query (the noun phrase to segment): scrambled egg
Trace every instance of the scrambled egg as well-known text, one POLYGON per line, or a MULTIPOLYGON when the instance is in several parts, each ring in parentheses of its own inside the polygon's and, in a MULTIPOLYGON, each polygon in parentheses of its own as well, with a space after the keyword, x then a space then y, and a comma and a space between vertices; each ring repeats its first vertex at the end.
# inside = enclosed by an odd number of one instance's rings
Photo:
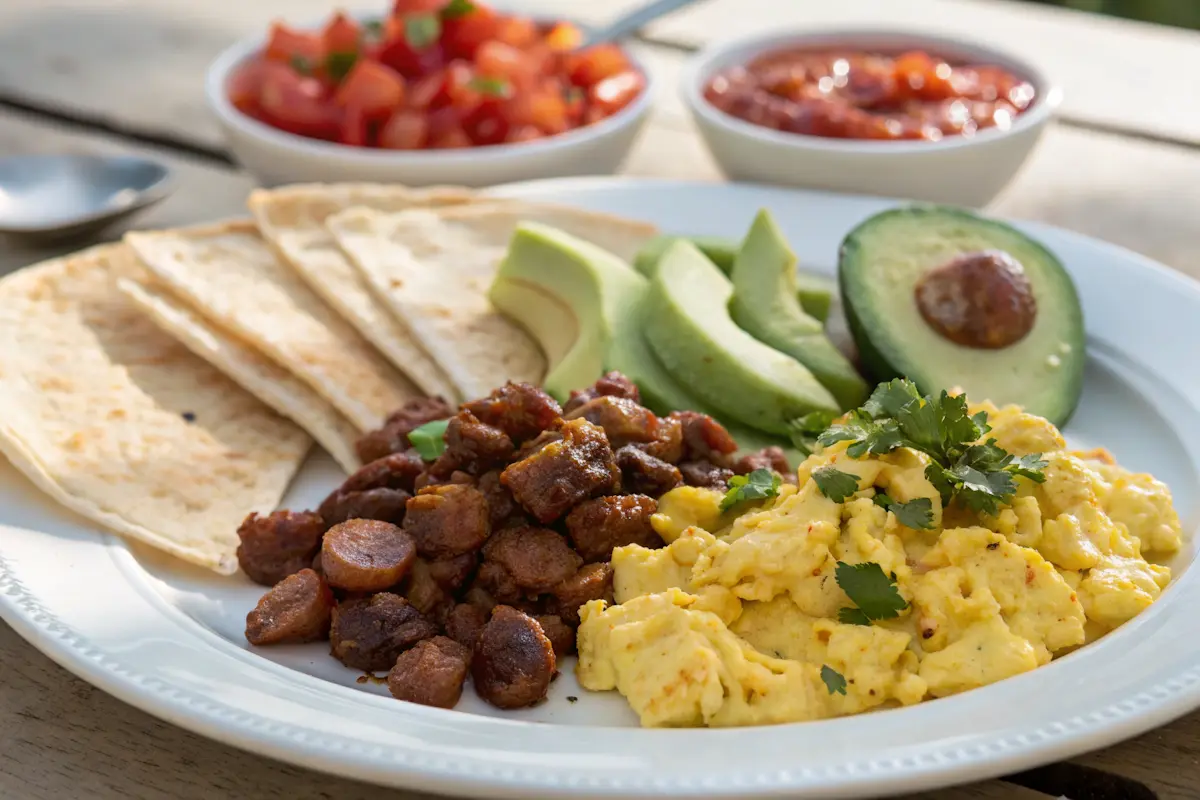
POLYGON ((577 674, 585 689, 620 691, 646 726, 740 726, 822 719, 955 694, 1034 669, 1128 621, 1155 601, 1170 580, 1170 570, 1146 560, 1145 554, 1168 556, 1181 546, 1181 528, 1167 487, 1152 476, 1125 471, 1105 451, 1071 452, 1053 424, 1018 409, 982 403, 970 410, 988 410, 992 439, 1016 456, 1039 452, 1048 463, 1043 484, 1019 478, 1016 497, 993 516, 943 506, 938 490, 925 478, 926 455, 902 448, 882 457, 850 458, 843 443, 822 449, 799 466, 797 484, 784 483, 776 497, 739 511, 721 512, 721 492, 682 486, 664 495, 652 523, 666 545, 658 550, 632 545, 613 551, 615 605, 593 600, 582 609, 577 674), (838 610, 853 605, 834 577, 837 563, 877 562, 908 606, 897 617, 865 625, 839 623, 838 610), (910 529, 872 499, 881 490, 898 503, 929 497, 933 507, 934 529, 910 529), (857 476, 859 491, 841 504, 824 497, 810 475, 826 464, 857 476), (832 669, 845 680, 844 692, 835 692, 822 675, 832 669))

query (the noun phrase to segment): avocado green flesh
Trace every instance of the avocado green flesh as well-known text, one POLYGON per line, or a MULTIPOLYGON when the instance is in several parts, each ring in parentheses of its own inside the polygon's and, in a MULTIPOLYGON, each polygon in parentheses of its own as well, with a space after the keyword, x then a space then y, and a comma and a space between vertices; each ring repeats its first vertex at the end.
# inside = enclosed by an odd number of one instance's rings
POLYGON ((692 244, 682 241, 672 244, 659 263, 657 273, 651 281, 645 312, 645 334, 655 355, 672 376, 690 389, 701 401, 719 410, 720 415, 765 432, 786 435, 789 421, 817 409, 838 410, 836 401, 808 370, 792 358, 764 344, 736 326, 727 308, 733 289, 726 277, 692 244))
POLYGON ((661 415, 677 409, 702 409, 700 404, 664 370, 643 338, 642 308, 649 283, 618 257, 590 243, 544 225, 528 222, 517 228, 488 296, 495 307, 525 328, 540 345, 550 365, 542 386, 555 398, 564 402, 572 390, 589 386, 608 370, 619 370, 638 385, 645 405, 661 415))
POLYGON ((804 313, 796 297, 796 258, 768 211, 759 212, 735 260, 732 275, 733 290, 730 312, 735 322, 758 340, 792 357, 805 366, 829 390, 843 410, 859 406, 866 398, 869 388, 849 360, 826 338, 821 322, 804 313))
MULTIPOLYGON (((636 255, 634 265, 637 270, 648 278, 653 278, 659 261, 670 245, 681 239, 692 243, 727 276, 731 275, 736 258, 741 246, 737 240, 722 237, 704 236, 682 236, 660 235, 648 241, 636 255)), ((822 323, 826 321, 830 312, 833 294, 836 290, 836 282, 826 277, 806 272, 798 272, 796 279, 796 295, 804 312, 822 323)))
POLYGON ((1005 224, 958 209, 934 206, 905 208, 884 212, 861 223, 843 240, 839 264, 840 291, 849 326, 859 348, 862 362, 870 377, 878 381, 900 376, 911 378, 925 394, 960 386, 971 400, 1018 404, 1060 426, 1065 423, 1075 409, 1081 392, 1085 359, 1085 333, 1082 313, 1074 283, 1055 256, 1038 243, 1005 224), (915 303, 915 288, 925 273, 963 255, 986 250, 1004 250, 1024 266, 1037 306, 1034 326, 1026 336, 1010 346, 994 350, 967 347, 953 343, 928 326, 915 303))

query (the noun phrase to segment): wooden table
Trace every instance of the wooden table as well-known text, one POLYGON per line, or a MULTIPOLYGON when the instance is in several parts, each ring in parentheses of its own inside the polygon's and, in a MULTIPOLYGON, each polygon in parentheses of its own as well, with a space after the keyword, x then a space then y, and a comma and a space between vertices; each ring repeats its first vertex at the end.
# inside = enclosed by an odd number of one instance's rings
MULTIPOLYGON (((917 19, 931 29, 988 36, 1045 64, 1067 87, 1061 123, 1050 130, 1031 162, 992 210, 999 214, 1042 220, 1118 243, 1200 278, 1200 238, 1195 231, 1200 204, 1200 35, 999 0, 710 0, 649 27, 635 45, 660 77, 664 88, 650 124, 626 165, 625 174, 719 181, 720 177, 673 93, 676 74, 688 52, 715 36, 761 28, 829 22, 888 23, 917 19)), ((201 0, 5 0, 0 3, 0 154, 55 152, 143 152, 170 163, 179 182, 175 195, 136 222, 139 226, 170 226, 239 213, 253 180, 233 165, 202 99, 202 76, 206 63, 232 40, 263 28, 273 16, 314 20, 327 12, 328 0, 258 0, 238 3, 201 0)), ((7 800, 258 799, 419 800, 411 793, 375 788, 262 759, 192 735, 126 706, 63 671, 0 623, 0 798, 7 800)), ((1078 800, 1200 798, 1200 713, 1123 744, 1025 775, 924 795, 939 799, 1071 797, 1078 800)), ((594 22, 638 1, 534 0, 540 8, 594 22)), ((58 252, 0 240, 0 273, 58 252)))

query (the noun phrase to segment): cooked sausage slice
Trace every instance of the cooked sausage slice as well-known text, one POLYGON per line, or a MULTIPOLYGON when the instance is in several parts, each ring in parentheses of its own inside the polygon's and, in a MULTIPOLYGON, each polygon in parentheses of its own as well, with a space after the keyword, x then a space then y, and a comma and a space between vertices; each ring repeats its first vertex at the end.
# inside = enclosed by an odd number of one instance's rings
POLYGON ((440 622, 450 610, 453 605, 452 595, 434 579, 429 562, 418 557, 413 564, 408 576, 404 582, 402 592, 409 602, 428 618, 435 622, 440 622))
POLYGON ((595 600, 604 600, 611 603, 613 599, 613 569, 609 563, 592 563, 584 566, 574 575, 556 586, 552 591, 556 601, 556 613, 569 625, 576 626, 580 624, 579 609, 588 602, 595 600))
POLYGON ((472 661, 472 676, 477 694, 486 701, 499 708, 509 709, 530 706, 544 699, 556 670, 556 660, 552 643, 535 619, 509 606, 498 606, 480 633, 472 661))
POLYGON ((615 459, 622 475, 622 491, 658 497, 683 482, 679 469, 672 464, 653 456, 634 445, 627 445, 616 452, 615 459))
POLYGON ((431 577, 436 583, 449 593, 455 593, 465 585, 472 576, 479 563, 479 556, 473 552, 446 559, 431 560, 427 562, 431 577))
POLYGON ((400 489, 412 493, 414 480, 425 468, 425 463, 415 449, 410 449, 390 454, 365 465, 346 479, 340 487, 341 492, 366 491, 372 489, 383 488, 400 489))
POLYGON ((538 615, 534 617, 551 643, 556 659, 560 659, 574 653, 576 649, 576 637, 575 630, 564 622, 558 615, 538 615))
POLYGON ((255 608, 247 615, 245 635, 248 641, 255 646, 289 642, 294 643, 314 641, 325 638, 329 632, 334 600, 331 590, 322 578, 310 569, 305 569, 285 578, 263 596, 255 608))
POLYGON ((687 461, 678 465, 684 484, 690 486, 723 490, 727 488, 729 480, 734 476, 732 470, 717 465, 707 461, 687 461))
POLYGON ((378 520, 398 525, 402 523, 406 512, 407 502, 411 495, 406 490, 382 487, 367 490, 346 492, 339 490, 327 497, 320 507, 320 512, 327 525, 335 525, 351 519, 363 519, 378 520))
POLYGON ((643 495, 615 495, 588 500, 577 506, 566 518, 566 524, 571 540, 580 556, 587 562, 609 561, 613 548, 630 544, 637 544, 650 548, 663 547, 663 541, 651 526, 651 516, 657 512, 657 503, 653 498, 643 495))
POLYGON ((564 407, 564 413, 569 413, 589 401, 601 396, 621 397, 637 403, 641 403, 640 393, 637 386, 619 371, 611 371, 600 378, 590 388, 579 390, 572 390, 567 403, 564 407))
POLYGON ((511 457, 515 448, 512 440, 502 429, 482 422, 469 411, 464 410, 450 419, 445 435, 446 450, 444 455, 457 464, 459 468, 469 473, 478 475, 494 467, 504 465, 511 457))
POLYGON ((486 398, 465 404, 462 408, 470 412, 482 422, 502 429, 516 445, 537 436, 540 432, 554 426, 561 418, 562 410, 558 403, 541 389, 530 384, 509 382, 505 386, 495 390, 486 398))
POLYGON ((403 597, 389 593, 379 593, 367 598, 357 598, 343 601, 334 608, 330 633, 331 654, 348 667, 369 672, 389 671, 400 654, 420 641, 437 635, 438 628, 403 597))
POLYGON ((516 502, 511 493, 500 481, 500 470, 492 470, 480 476, 477 486, 484 495, 488 506, 489 519, 493 530, 500 528, 518 509, 516 502))
POLYGON ((321 552, 322 568, 326 578, 331 585, 348 591, 368 593, 385 590, 399 583, 409 571, 416 557, 416 547, 411 536, 395 525, 377 520, 352 519, 332 527, 325 535, 321 552))
POLYGON ((327 526, 320 515, 312 512, 276 511, 264 517, 252 512, 236 530, 241 543, 236 550, 241 569, 254 581, 265 586, 273 586, 286 577, 310 566, 313 558, 320 548, 322 536, 327 526))
POLYGON ((590 497, 612 490, 619 485, 620 473, 615 463, 613 452, 602 429, 584 419, 576 419, 562 423, 562 440, 550 443, 526 458, 508 466, 501 475, 501 480, 521 505, 540 523, 545 524, 556 520, 578 503, 590 497))
POLYGON ((415 539, 419 554, 428 558, 449 558, 478 549, 488 537, 490 528, 487 500, 476 487, 460 484, 448 484, 424 488, 408 502, 404 528, 415 539))
POLYGON ((707 461, 720 466, 729 466, 730 457, 738 448, 736 441, 722 425, 710 416, 700 412, 687 410, 671 412, 670 417, 679 420, 682 426, 683 452, 681 458, 686 461, 707 461))
POLYGON ((465 647, 473 650, 477 641, 479 633, 487 622, 491 611, 469 603, 460 603, 454 607, 448 615, 444 625, 446 635, 465 647))
POLYGON ((659 420, 652 412, 631 400, 619 397, 601 396, 589 401, 566 415, 565 420, 583 418, 601 427, 605 432, 611 446, 615 449, 634 442, 645 443, 654 441, 658 432, 659 420))
POLYGON ((484 561, 480 566, 471 590, 477 590, 491 599, 492 605, 498 603, 514 604, 523 599, 524 593, 513 576, 504 565, 495 561, 484 561))
POLYGON ((437 397, 415 399, 408 402, 400 409, 390 415, 383 426, 362 436, 356 443, 356 449, 361 460, 366 464, 390 454, 405 451, 412 445, 408 438, 408 433, 426 423, 450 417, 454 412, 444 399, 437 397))
POLYGON ((444 636, 437 636, 420 642, 400 655, 388 676, 388 686, 391 693, 396 699, 441 708, 453 708, 461 697, 463 685, 468 674, 471 655, 467 648, 455 641, 444 636))
POLYGON ((583 561, 572 551, 565 538, 553 530, 533 527, 503 529, 492 536, 483 548, 484 561, 501 564, 512 577, 516 585, 527 594, 536 595, 549 590, 554 586, 574 573, 583 561))

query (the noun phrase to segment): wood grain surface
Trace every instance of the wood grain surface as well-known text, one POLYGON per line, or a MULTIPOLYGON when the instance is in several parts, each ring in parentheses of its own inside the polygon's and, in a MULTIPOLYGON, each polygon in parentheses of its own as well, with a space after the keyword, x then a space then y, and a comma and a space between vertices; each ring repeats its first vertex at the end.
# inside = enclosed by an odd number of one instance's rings
MULTIPOLYGON (((650 28, 647 38, 689 46, 755 26, 839 21, 888 22, 901 16, 947 30, 993 34, 1054 67, 1070 90, 1070 125, 1051 128, 1028 165, 990 210, 997 214, 1045 221, 1122 245, 1200 278, 1200 238, 1196 233, 1200 170, 1200 36, 1027 6, 985 0, 859 0, 837 3, 802 0, 708 0, 650 28)), ((0 154, 63 152, 141 152, 170 165, 179 188, 169 199, 131 222, 132 227, 163 227, 240 214, 253 180, 230 165, 215 124, 205 110, 201 77, 205 63, 232 39, 261 29, 273 15, 305 20, 325 14, 329 0, 257 0, 237 4, 198 0, 0 0, 0 154)), ((424 800, 424 795, 372 787, 277 763, 198 737, 127 706, 66 673, 0 623, 0 800, 259 799, 424 800)), ((1001 799, 1032 800, 1066 794, 1076 800, 1200 799, 1200 717, 1199 713, 1112 748, 1004 782, 994 781, 920 795, 933 800, 1001 799)), ((711 181, 722 179, 673 92, 685 52, 642 42, 636 47, 663 86, 650 124, 624 166, 628 175, 711 181)), ((596 22, 639 1, 537 0, 540 7, 596 22)), ((0 237, 0 273, 78 247, 34 248, 0 237)))

